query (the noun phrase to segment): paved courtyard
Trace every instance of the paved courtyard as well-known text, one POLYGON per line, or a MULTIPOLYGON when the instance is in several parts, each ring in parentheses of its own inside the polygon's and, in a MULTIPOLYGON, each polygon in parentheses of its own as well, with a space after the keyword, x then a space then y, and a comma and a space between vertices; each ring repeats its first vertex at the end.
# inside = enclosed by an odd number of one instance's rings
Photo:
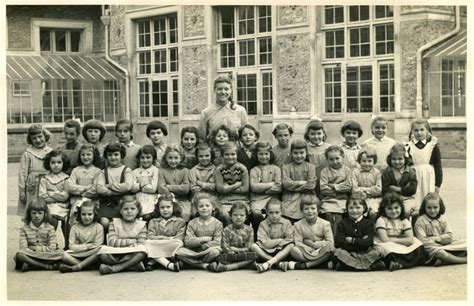
MULTIPOLYGON (((263 274, 248 270, 214 274, 205 271, 187 270, 177 273, 161 270, 146 273, 128 272, 112 275, 100 276, 98 271, 87 271, 79 273, 63 274, 56 271, 36 271, 21 273, 14 270, 14 263, 12 259, 18 247, 18 230, 22 225, 20 217, 16 216, 17 186, 18 164, 8 164, 7 255, 7 299, 12 300, 127 300, 135 301, 142 300, 154 301, 173 300, 226 300, 230 301, 247 300, 312 300, 333 301, 356 300, 394 300, 409 301, 430 300, 447 301, 467 299, 467 265, 439 267, 418 267, 411 270, 371 272, 340 272, 321 270, 282 272, 276 269, 263 274)), ((457 237, 466 237, 466 169, 447 168, 441 194, 447 204, 447 216, 457 237)))

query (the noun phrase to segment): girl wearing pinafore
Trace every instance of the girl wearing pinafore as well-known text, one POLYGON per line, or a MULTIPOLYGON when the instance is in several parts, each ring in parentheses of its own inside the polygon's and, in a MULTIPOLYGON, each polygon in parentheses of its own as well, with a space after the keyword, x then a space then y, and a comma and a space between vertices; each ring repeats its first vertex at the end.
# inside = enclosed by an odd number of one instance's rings
POLYGON ((158 198, 157 190, 159 174, 159 170, 155 165, 157 156, 156 151, 152 145, 146 145, 139 149, 136 155, 137 163, 140 166, 132 171, 132 172, 136 180, 133 184, 130 191, 136 194, 137 200, 142 204, 142 218, 144 221, 148 221, 152 218, 152 214, 155 208, 158 198))
POLYGON ((418 208, 427 193, 431 192, 435 192, 439 193, 443 178, 440 150, 437 143, 437 138, 431 135, 431 129, 426 119, 415 119, 411 124, 411 130, 408 143, 406 144, 407 150, 412 159, 414 169, 417 177, 418 185, 415 197, 418 208))
POLYGON ((51 134, 39 124, 34 124, 28 128, 27 135, 27 141, 28 145, 20 160, 20 167, 18 179, 19 200, 18 204, 17 215, 24 216, 27 206, 38 197, 38 189, 40 178, 48 172, 44 167, 44 158, 52 149, 47 144, 51 134))
POLYGON ((104 152, 107 161, 107 165, 102 172, 100 172, 96 180, 97 192, 100 196, 100 206, 99 210, 100 222, 104 227, 105 231, 107 233, 109 224, 112 218, 120 217, 119 202, 123 195, 129 192, 134 181, 134 177, 130 168, 122 164, 122 160, 126 153, 125 147, 118 143, 107 144, 104 152))
POLYGON ((70 211, 70 224, 75 224, 76 220, 75 216, 78 208, 85 200, 97 200, 97 194, 95 182, 98 176, 101 171, 99 167, 101 163, 100 156, 97 148, 89 143, 85 143, 80 148, 79 153, 78 166, 73 169, 69 178, 66 183, 66 187, 70 195, 70 202, 71 206, 70 211))

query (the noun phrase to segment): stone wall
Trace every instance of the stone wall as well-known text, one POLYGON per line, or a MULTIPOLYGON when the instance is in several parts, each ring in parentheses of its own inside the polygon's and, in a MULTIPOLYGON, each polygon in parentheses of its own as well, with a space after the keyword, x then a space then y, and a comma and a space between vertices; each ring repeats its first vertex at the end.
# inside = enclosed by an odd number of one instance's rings
POLYGON ((181 51, 180 58, 182 63, 181 67, 183 67, 182 78, 182 102, 183 114, 186 115, 200 114, 204 108, 208 106, 207 87, 207 69, 210 68, 203 64, 207 62, 207 48, 204 44, 200 46, 183 47, 181 51))
POLYGON ((111 13, 110 11, 111 19, 109 32, 110 38, 110 47, 112 50, 117 49, 126 49, 125 26, 125 6, 117 5, 111 5, 110 7, 111 13))
POLYGON ((286 26, 300 24, 306 24, 308 21, 308 6, 290 5, 285 5, 283 6, 278 6, 278 24, 281 26, 286 26))
POLYGON ((416 67, 417 69, 416 60, 417 52, 420 47, 450 31, 454 28, 454 24, 449 22, 430 20, 419 20, 421 21, 400 22, 400 30, 399 39, 401 51, 401 97, 401 111, 414 111, 416 103, 416 67))
POLYGON ((93 21, 93 43, 92 52, 103 52, 105 48, 104 43, 104 28, 100 18, 102 12, 100 5, 86 6, 62 6, 18 5, 8 5, 6 8, 8 35, 8 50, 32 50, 31 39, 31 18, 71 19, 93 21))
POLYGON ((205 35, 204 26, 204 5, 183 5, 183 22, 184 30, 183 28, 184 38, 203 36, 205 35))
POLYGON ((310 90, 311 85, 310 78, 310 39, 309 34, 293 34, 291 35, 277 36, 275 55, 277 61, 276 65, 277 73, 277 83, 276 81, 277 90, 278 104, 277 108, 279 112, 289 112, 294 105, 297 112, 309 112, 311 103, 310 90))

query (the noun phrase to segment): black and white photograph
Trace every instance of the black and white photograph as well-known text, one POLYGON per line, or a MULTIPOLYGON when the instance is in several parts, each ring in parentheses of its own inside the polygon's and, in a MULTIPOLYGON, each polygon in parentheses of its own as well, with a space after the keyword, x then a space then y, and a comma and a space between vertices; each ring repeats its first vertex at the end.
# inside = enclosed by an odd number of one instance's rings
POLYGON ((162 1, 101 3, 61 2, 8 2, 2 5, 1 62, 3 183, 4 215, 5 303, 53 302, 180 301, 327 301, 468 302, 468 234, 473 212, 469 207, 470 168, 467 131, 470 60, 468 64, 468 17, 472 7, 466 2, 385 2, 304 2, 293 5, 268 1, 238 2, 182 3, 162 1))

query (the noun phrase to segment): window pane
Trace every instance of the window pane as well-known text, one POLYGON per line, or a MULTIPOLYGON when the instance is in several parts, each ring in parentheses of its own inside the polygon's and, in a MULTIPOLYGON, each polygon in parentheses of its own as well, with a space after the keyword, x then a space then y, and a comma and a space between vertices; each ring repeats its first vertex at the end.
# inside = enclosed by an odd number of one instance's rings
POLYGON ((234 27, 235 23, 234 18, 234 8, 230 6, 224 6, 220 8, 221 25, 220 38, 233 38, 234 36, 234 27))
POLYGON ((171 48, 169 49, 170 53, 170 70, 171 72, 178 71, 178 48, 171 48))
POLYGON ((66 31, 62 30, 55 30, 55 47, 56 47, 55 51, 58 52, 66 52, 66 31))
POLYGON ((350 6, 349 9, 349 20, 352 21, 358 21, 359 19, 359 13, 358 6, 350 6))
POLYGON ((389 25, 380 25, 375 27, 376 36, 375 34, 376 42, 376 53, 377 55, 382 54, 393 54, 393 42, 394 44, 393 35, 393 25, 391 24, 389 25))
POLYGON ((369 18, 369 6, 360 6, 360 20, 368 20, 369 18))
POLYGON ((254 7, 252 6, 240 6, 242 7, 238 7, 239 23, 239 35, 243 35, 254 34, 254 23, 255 25, 254 7))
POLYGON ((138 24, 138 47, 148 47, 152 44, 150 44, 151 39, 150 35, 150 22, 151 21, 148 20, 144 21, 139 21, 138 24))
POLYGON ((41 29, 40 32, 40 50, 43 51, 51 51, 51 45, 50 34, 50 30, 45 29, 41 29))
POLYGON ((162 79, 161 81, 152 81, 152 117, 168 117, 168 102, 167 81, 162 79))
POLYGON ((154 19, 154 45, 161 45, 166 44, 166 19, 164 18, 154 19))
POLYGON ((149 117, 150 115, 149 102, 149 88, 148 81, 139 81, 139 95, 140 115, 142 117, 149 117))
POLYGON ((79 31, 71 31, 70 38, 71 36, 71 52, 79 52, 80 46, 81 32, 79 31))
POLYGON ((259 31, 260 33, 267 32, 271 31, 271 6, 258 6, 259 18, 259 31))
POLYGON ((238 98, 239 98, 237 102, 244 107, 249 115, 257 115, 257 103, 256 99, 257 93, 256 95, 257 90, 256 85, 256 74, 248 74, 246 75, 238 75, 237 80, 237 88, 238 98))
POLYGON ((239 42, 239 48, 240 58, 239 56, 240 62, 240 66, 250 66, 255 65, 255 42, 252 38, 252 40, 244 40, 239 42))
POLYGON ((333 24, 334 22, 333 12, 333 8, 328 6, 326 6, 325 9, 325 23, 328 24, 333 24))
POLYGON ((325 85, 325 102, 326 112, 340 112, 341 110, 340 104, 341 92, 341 85, 340 80, 341 68, 325 68, 325 81, 324 79, 325 85))
POLYGON ((259 39, 259 45, 260 63, 261 65, 270 64, 272 63, 272 46, 271 39, 272 38, 269 37, 265 38, 259 39))
POLYGON ((221 66, 223 68, 231 67, 235 67, 235 46, 233 42, 228 42, 230 43, 224 43, 220 44, 220 48, 221 66))
POLYGON ((178 81, 177 79, 173 79, 172 82, 173 100, 173 116, 179 116, 179 104, 178 85, 178 81))
POLYGON ((177 43, 178 41, 178 33, 177 16, 175 15, 169 17, 169 29, 170 27, 169 34, 169 42, 172 43, 177 43))
POLYGON ((150 74, 151 72, 151 52, 149 51, 145 51, 147 52, 139 52, 139 74, 150 74))
POLYGON ((375 6, 375 18, 384 18, 393 17, 393 6, 375 6))
POLYGON ((369 10, 370 12, 369 6, 350 6, 349 9, 349 19, 352 23, 352 21, 357 21, 368 20, 369 18, 369 10))
POLYGON ((154 52, 154 60, 155 66, 154 64, 155 69, 154 72, 157 73, 164 73, 167 71, 166 66, 166 50, 158 50, 154 52))

